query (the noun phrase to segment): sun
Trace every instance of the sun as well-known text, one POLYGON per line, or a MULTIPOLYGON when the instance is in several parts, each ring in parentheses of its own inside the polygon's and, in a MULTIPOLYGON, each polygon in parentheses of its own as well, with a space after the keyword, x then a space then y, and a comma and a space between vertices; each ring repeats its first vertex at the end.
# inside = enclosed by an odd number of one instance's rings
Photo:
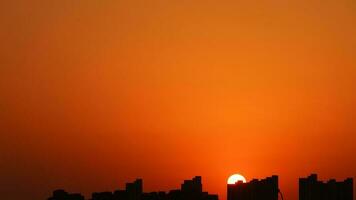
POLYGON ((230 176, 227 181, 228 184, 234 184, 240 181, 244 183, 246 183, 246 181, 245 177, 241 176, 243 175, 238 174, 234 174, 230 176))

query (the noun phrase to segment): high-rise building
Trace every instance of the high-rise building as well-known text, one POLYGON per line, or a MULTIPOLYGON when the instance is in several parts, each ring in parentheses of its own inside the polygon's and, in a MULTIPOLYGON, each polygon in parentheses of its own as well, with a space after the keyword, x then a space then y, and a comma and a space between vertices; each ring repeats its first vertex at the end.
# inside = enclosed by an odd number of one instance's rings
POLYGON ((249 182, 245 183, 241 182, 238 182, 234 184, 228 184, 227 189, 227 199, 230 200, 278 200, 278 195, 279 191, 278 186, 278 176, 271 176, 273 177, 268 177, 262 180, 254 179, 249 182))
POLYGON ((337 182, 334 178, 326 182, 318 181, 316 174, 312 174, 306 178, 299 178, 299 200, 353 200, 353 179, 349 178, 343 181, 337 182))
POLYGON ((181 186, 181 191, 184 193, 202 193, 202 187, 201 178, 200 176, 196 176, 191 180, 185 180, 183 184, 181 186))
POLYGON ((141 197, 143 192, 143 188, 142 179, 138 179, 131 183, 127 183, 126 186, 127 200, 140 200, 141 197))
POLYGON ((166 200, 218 200, 218 196, 209 194, 207 192, 203 192, 202 184, 202 180, 200 176, 196 176, 191 180, 185 180, 181 185, 181 189, 179 190, 171 190, 167 195, 167 196, 166 200))

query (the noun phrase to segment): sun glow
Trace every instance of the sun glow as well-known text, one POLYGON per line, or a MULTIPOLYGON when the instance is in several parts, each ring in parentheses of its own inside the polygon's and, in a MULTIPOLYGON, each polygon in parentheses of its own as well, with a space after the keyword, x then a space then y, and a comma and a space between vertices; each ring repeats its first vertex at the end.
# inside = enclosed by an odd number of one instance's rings
POLYGON ((235 174, 231 175, 228 179, 227 183, 230 184, 234 184, 240 181, 244 183, 246 183, 246 181, 245 177, 241 176, 243 175, 238 174, 235 174))

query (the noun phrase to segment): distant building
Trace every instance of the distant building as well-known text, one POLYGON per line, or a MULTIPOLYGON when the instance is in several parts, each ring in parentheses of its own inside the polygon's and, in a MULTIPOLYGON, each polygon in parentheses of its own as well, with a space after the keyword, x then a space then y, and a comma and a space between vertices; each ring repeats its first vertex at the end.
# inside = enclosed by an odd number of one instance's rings
POLYGON ((143 183, 142 179, 138 179, 131 183, 126 183, 126 187, 125 190, 117 190, 113 192, 96 192, 92 193, 92 197, 91 200, 141 200, 143 196, 143 183))
POLYGON ((111 192, 97 192, 92 194, 92 199, 95 200, 112 200, 113 198, 113 193, 111 192))
POLYGON ((262 180, 254 179, 249 182, 245 183, 241 182, 238 182, 234 184, 228 184, 227 189, 227 199, 230 200, 278 200, 278 195, 279 191, 278 186, 278 176, 272 176, 262 180))
POLYGON ((82 194, 75 193, 71 193, 73 194, 68 193, 65 191, 61 189, 57 190, 55 190, 52 195, 52 197, 49 197, 48 200, 84 200, 84 196, 80 195, 82 194))
POLYGON ((181 186, 181 191, 188 194, 190 193, 195 194, 193 193, 198 194, 202 193, 202 187, 201 178, 200 176, 196 176, 191 180, 185 180, 184 182, 181 186))
POLYGON ((143 183, 142 179, 138 179, 132 183, 127 183, 126 185, 126 189, 127 199, 124 200, 140 200, 143 193, 143 183))
MULTIPOLYGON (((209 194, 207 192, 203 192, 202 188, 201 177, 197 176, 190 180, 185 180, 181 186, 180 190, 172 190, 167 193, 165 192, 155 192, 143 193, 143 183, 142 179, 138 179, 132 183, 127 183, 125 190, 116 190, 113 192, 96 192, 92 193, 91 200, 218 200, 218 196, 209 194)), ((47 200, 84 200, 84 197, 79 194, 69 194, 63 190, 58 190, 53 193, 53 197, 51 197, 47 200)))
POLYGON ((313 174, 308 177, 299 179, 299 200, 353 200, 353 179, 349 178, 341 182, 338 182, 332 179, 327 182, 317 181, 317 174, 313 174))
POLYGON ((173 191, 170 192, 170 196, 174 198, 169 198, 166 200, 218 200, 218 196, 209 194, 207 192, 203 192, 201 178, 200 176, 196 176, 191 180, 185 180, 183 184, 181 186, 181 190, 173 191))

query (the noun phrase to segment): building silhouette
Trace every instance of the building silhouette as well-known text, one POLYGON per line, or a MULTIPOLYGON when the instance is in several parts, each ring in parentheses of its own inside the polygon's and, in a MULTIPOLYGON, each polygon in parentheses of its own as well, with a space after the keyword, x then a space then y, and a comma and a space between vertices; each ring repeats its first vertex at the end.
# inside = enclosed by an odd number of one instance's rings
POLYGON ((185 180, 183 184, 181 186, 181 190, 175 191, 171 191, 168 196, 172 197, 167 199, 169 200, 218 200, 218 196, 216 195, 212 195, 207 192, 203 192, 201 178, 200 176, 196 176, 191 180, 185 180))
POLYGON ((261 180, 255 179, 251 180, 250 182, 244 183, 240 181, 234 184, 228 184, 227 187, 227 200, 278 200, 278 195, 279 191, 278 186, 278 176, 272 176, 261 180))
POLYGON ((339 182, 335 181, 335 179, 332 179, 326 182, 318 181, 316 174, 312 174, 306 178, 299 178, 299 200, 353 200, 353 179, 349 178, 343 181, 339 182))
MULTIPOLYGON (((143 193, 143 183, 142 179, 138 179, 132 183, 127 183, 125 190, 116 190, 112 192, 109 191, 105 192, 93 192, 90 200, 218 200, 218 195, 212 195, 207 192, 203 192, 201 178, 200 176, 196 176, 191 180, 185 180, 181 185, 181 189, 171 190, 167 193, 162 191, 158 192, 143 193)), ((50 200, 84 200, 83 196, 79 194, 69 194, 63 190, 57 190, 53 192, 53 196, 47 199, 50 200)))
POLYGON ((53 191, 52 197, 48 198, 48 200, 84 200, 84 196, 80 195, 82 194, 77 193, 73 193, 71 194, 66 192, 66 191, 60 189, 58 190, 53 191))
MULTIPOLYGON (((92 193, 90 200, 218 200, 218 195, 213 195, 203 191, 201 176, 197 176, 190 180, 185 180, 181 185, 180 189, 171 190, 167 192, 160 191, 156 192, 143 192, 143 183, 142 179, 138 179, 131 183, 127 183, 124 189, 112 191, 96 192, 92 193)), ((316 173, 304 178, 299 178, 299 200, 353 200, 353 179, 349 178, 343 181, 338 182, 333 179, 326 182, 318 181, 316 173)), ((284 200, 278 186, 278 176, 275 175, 261 180, 254 179, 247 183, 239 182, 227 185, 227 200, 278 200, 278 194, 281 194, 282 200, 284 200)), ((53 191, 52 196, 46 200, 85 200, 84 196, 78 193, 69 193, 61 189, 53 191)))

